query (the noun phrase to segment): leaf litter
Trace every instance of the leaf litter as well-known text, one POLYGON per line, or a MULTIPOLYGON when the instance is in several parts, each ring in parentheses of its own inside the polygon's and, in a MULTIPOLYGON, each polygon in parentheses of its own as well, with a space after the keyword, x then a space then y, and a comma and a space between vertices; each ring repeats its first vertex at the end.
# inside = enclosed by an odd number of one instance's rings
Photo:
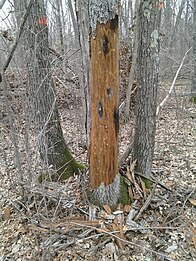
MULTIPOLYGON (((176 104, 176 99, 172 96, 162 108, 157 120, 157 127, 156 144, 152 175, 153 185, 153 191, 146 190, 141 178, 134 171, 135 162, 127 161, 120 170, 127 178, 130 185, 128 192, 133 202, 125 206, 118 205, 117 209, 113 210, 105 204, 102 208, 90 205, 85 194, 83 187, 87 186, 86 176, 77 176, 70 178, 67 183, 47 183, 43 185, 31 184, 22 184, 25 194, 21 197, 21 185, 17 180, 17 170, 14 163, 14 157, 12 147, 5 131, 5 139, 1 140, 4 150, 0 150, 1 158, 5 160, 4 151, 9 167, 7 168, 4 160, 0 162, 0 174, 1 178, 0 189, 0 260, 158 260, 196 260, 196 246, 195 199, 196 149, 196 109, 194 104, 190 103, 189 99, 182 97, 176 104), (89 208, 91 209, 93 219, 89 219, 89 208)), ((80 123, 76 93, 71 89, 64 89, 59 87, 58 91, 63 129, 70 147, 75 155, 80 155, 79 159, 85 162, 87 157, 79 144, 85 140, 84 128, 78 127, 80 123), (69 96, 69 103, 63 104, 62 97, 69 96)), ((122 120, 121 125, 119 150, 121 154, 126 150, 127 145, 130 141, 133 133, 133 125, 134 119, 127 121, 122 120)), ((180 81, 175 91, 183 93, 187 84, 180 81)), ((164 90, 160 85, 160 101, 164 96, 169 88, 166 84, 164 90)))

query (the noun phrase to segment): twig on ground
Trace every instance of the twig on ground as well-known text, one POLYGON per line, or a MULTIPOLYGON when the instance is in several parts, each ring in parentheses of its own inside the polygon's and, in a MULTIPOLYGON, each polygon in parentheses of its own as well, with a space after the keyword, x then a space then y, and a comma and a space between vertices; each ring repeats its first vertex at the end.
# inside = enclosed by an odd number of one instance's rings
POLYGON ((73 240, 68 242, 67 242, 63 244, 58 247, 57 248, 55 244, 54 248, 55 246, 55 250, 62 250, 63 248, 63 250, 72 245, 75 244, 75 240, 73 240))
POLYGON ((188 200, 191 196, 194 192, 195 194, 196 189, 194 188, 193 188, 184 201, 182 208, 182 210, 183 210, 188 200))
POLYGON ((133 201, 132 208, 127 216, 126 220, 126 224, 130 224, 131 223, 138 212, 137 203, 138 203, 137 199, 134 203, 133 201))
POLYGON ((157 184, 155 184, 150 194, 147 198, 144 204, 135 218, 135 221, 137 221, 145 210, 147 209, 154 195, 157 184))
POLYGON ((70 208, 74 206, 75 204, 75 196, 74 194, 70 195, 68 192, 73 188, 68 186, 67 186, 54 182, 45 182, 45 184, 35 186, 31 186, 27 185, 24 183, 20 182, 24 189, 31 192, 32 193, 49 199, 52 201, 62 205, 63 208, 70 208))
POLYGON ((105 245, 111 241, 111 238, 107 238, 104 242, 101 242, 95 246, 90 248, 89 253, 91 254, 96 251, 101 247, 105 245))
MULTIPOLYGON (((87 240, 91 238, 96 237, 103 235, 108 235, 114 237, 116 239, 120 240, 124 242, 128 245, 130 245, 135 246, 155 254, 160 256, 163 257, 168 258, 166 259, 170 260, 169 256, 168 256, 164 254, 151 249, 142 245, 137 244, 124 239, 119 237, 116 235, 114 235, 118 233, 121 231, 104 231, 103 229, 99 229, 103 231, 102 233, 93 235, 89 237, 83 239, 83 240, 87 240)), ((86 226, 81 224, 82 228, 83 227, 93 228, 90 226, 86 226)), ((150 227, 146 227, 145 230, 150 229, 150 227)), ((73 223, 72 221, 71 223, 73 223)), ((79 225, 78 223, 77 225, 79 225)), ((96 227, 95 229, 97 229, 96 227)))
POLYGON ((135 171, 134 172, 135 174, 140 176, 141 177, 142 177, 148 180, 153 183, 158 183, 156 184, 163 188, 171 192, 172 192, 171 189, 168 188, 160 182, 156 180, 152 177, 149 177, 139 172, 135 171))
MULTIPOLYGON (((60 226, 56 224, 49 224, 49 226, 39 224, 35 225, 29 225, 28 228, 32 230, 36 230, 40 232, 46 233, 47 231, 50 232, 62 234, 64 235, 70 232, 70 228, 72 231, 77 229, 81 229, 85 228, 91 231, 98 231, 100 232, 87 237, 83 237, 84 241, 97 237, 95 238, 106 235, 110 236, 110 238, 104 242, 95 247, 94 252, 99 247, 100 247, 104 244, 105 244, 111 240, 111 237, 115 237, 113 238, 120 240, 129 245, 132 245, 140 248, 155 254, 160 255, 166 258, 168 258, 168 256, 144 246, 128 241, 122 238, 117 236, 117 234, 121 231, 109 231, 105 229, 99 228, 96 226, 92 225, 88 225, 88 221, 87 223, 82 223, 76 222, 70 221, 72 222, 66 223, 70 225, 69 229, 65 229, 65 222, 60 222, 61 226, 60 226)), ((139 226, 139 230, 147 230, 151 229, 166 230, 175 230, 180 228, 182 227, 145 227, 139 226)), ((138 230, 138 226, 137 228, 132 227, 134 228, 126 229, 125 228, 124 233, 125 233, 129 231, 134 231, 138 230)), ((71 245, 72 244, 76 243, 76 241, 71 241, 71 245)), ((56 239, 56 234, 55 237, 56 239)))
POLYGON ((77 235, 78 238, 82 238, 86 237, 92 232, 96 229, 92 228, 90 229, 88 229, 81 233, 82 234, 77 235))
POLYGON ((173 206, 170 206, 170 210, 166 217, 164 219, 162 223, 161 223, 163 227, 165 225, 168 219, 171 215, 172 214, 174 213, 176 206, 176 201, 174 205, 173 203, 173 206))

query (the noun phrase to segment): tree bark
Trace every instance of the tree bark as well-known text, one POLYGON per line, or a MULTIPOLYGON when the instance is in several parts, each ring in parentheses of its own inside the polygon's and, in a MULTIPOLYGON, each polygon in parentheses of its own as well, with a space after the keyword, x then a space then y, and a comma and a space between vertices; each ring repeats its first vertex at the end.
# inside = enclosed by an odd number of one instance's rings
POLYGON ((90 71, 91 93, 91 121, 90 144, 90 181, 91 185, 94 190, 94 194, 101 204, 116 205, 120 192, 120 178, 118 174, 118 142, 119 120, 118 104, 119 66, 119 48, 118 39, 119 35, 118 30, 118 16, 116 11, 118 7, 117 1, 113 1, 109 0, 105 1, 96 0, 92 0, 89 7, 90 13, 91 34, 90 35, 90 71))
POLYGON ((137 159, 137 171, 149 176, 151 173, 151 169, 153 157, 155 139, 156 121, 156 107, 158 82, 159 62, 159 30, 160 18, 159 1, 152 1, 148 0, 146 1, 142 1, 139 7, 138 35, 138 44, 139 42, 137 57, 137 82, 138 86, 137 93, 137 101, 135 130, 134 143, 134 147, 133 151, 134 159, 137 159))
MULTIPOLYGON (((82 99, 84 115, 85 119, 84 119, 86 135, 86 141, 87 147, 89 147, 90 141, 89 142, 90 132, 90 82, 89 78, 90 74, 90 68, 89 61, 90 63, 89 50, 89 33, 90 35, 89 28, 90 30, 89 23, 89 1, 83 0, 75 0, 76 20, 74 23, 75 25, 75 30, 76 36, 78 33, 78 44, 80 49, 81 55, 81 75, 79 74, 82 90, 82 99)), ((73 8, 69 5, 70 6, 70 10, 73 8)), ((73 21, 75 20, 73 16, 73 21)))
POLYGON ((63 29, 63 27, 61 17, 61 1, 59 0, 55 0, 54 3, 56 8, 55 13, 56 22, 59 34, 60 43, 61 47, 61 55, 65 54, 64 53, 64 46, 65 48, 64 44, 63 29))
POLYGON ((138 8, 140 1, 141 0, 138 0, 135 4, 135 28, 133 34, 133 38, 132 55, 132 59, 131 68, 129 74, 129 79, 127 88, 126 93, 126 109, 125 114, 126 112, 126 117, 130 116, 129 115, 130 104, 131 94, 132 89, 135 78, 134 76, 136 68, 137 59, 137 55, 138 39, 137 35, 138 27, 137 29, 138 21, 138 8))
POLYGON ((30 97, 32 106, 34 125, 35 123, 38 144, 40 155, 46 169, 52 166, 52 168, 56 170, 58 174, 56 178, 60 175, 61 179, 65 179, 71 176, 74 172, 78 172, 78 168, 82 170, 83 166, 76 162, 70 152, 64 139, 56 102, 56 96, 52 79, 52 71, 51 67, 48 34, 48 27, 45 9, 43 0, 36 0, 32 8, 28 21, 28 34, 26 35, 28 38, 28 46, 29 54, 27 60, 28 64, 30 91, 30 97))

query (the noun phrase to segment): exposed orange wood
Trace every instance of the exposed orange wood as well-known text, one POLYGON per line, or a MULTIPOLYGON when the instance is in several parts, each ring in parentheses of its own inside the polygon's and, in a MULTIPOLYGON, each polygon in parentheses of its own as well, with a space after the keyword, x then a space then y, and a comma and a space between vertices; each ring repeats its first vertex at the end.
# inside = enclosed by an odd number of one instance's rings
POLYGON ((90 180, 93 188, 97 188, 102 182, 107 186, 112 183, 118 171, 118 127, 119 123, 118 108, 119 92, 118 94, 119 86, 119 64, 118 23, 118 18, 117 16, 106 24, 97 23, 96 35, 94 38, 91 34, 90 41, 90 61, 91 83, 91 121, 90 144, 90 180))

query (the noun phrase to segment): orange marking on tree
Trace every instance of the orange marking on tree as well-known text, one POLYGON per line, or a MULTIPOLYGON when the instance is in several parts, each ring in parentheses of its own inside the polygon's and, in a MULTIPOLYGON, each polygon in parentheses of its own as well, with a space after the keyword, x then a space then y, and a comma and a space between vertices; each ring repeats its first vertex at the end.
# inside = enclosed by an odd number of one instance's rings
POLYGON ((47 20, 46 16, 40 18, 39 16, 37 21, 38 23, 38 25, 45 26, 47 26, 47 20))
POLYGON ((163 1, 155 3, 155 7, 161 10, 162 9, 166 6, 165 5, 163 1))

